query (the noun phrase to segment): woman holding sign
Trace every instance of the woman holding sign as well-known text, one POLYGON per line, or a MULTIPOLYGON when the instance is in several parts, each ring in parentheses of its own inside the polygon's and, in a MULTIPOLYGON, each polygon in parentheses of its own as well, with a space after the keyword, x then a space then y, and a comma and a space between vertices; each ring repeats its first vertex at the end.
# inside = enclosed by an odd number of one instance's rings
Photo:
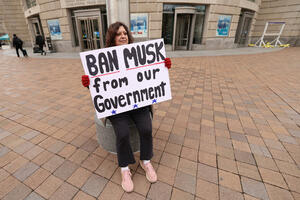
MULTIPOLYGON (((150 117, 150 106, 140 108, 114 115, 108 117, 112 124, 116 135, 116 141, 118 162, 120 169, 121 167, 122 182, 121 184, 124 191, 129 192, 133 191, 134 186, 131 177, 130 169, 128 167, 129 164, 134 164, 135 160, 130 143, 130 130, 129 125, 131 120, 134 122, 139 133, 140 139, 140 163, 141 167, 145 170, 147 180, 152 183, 157 182, 157 175, 150 161, 153 156, 152 128, 152 121, 150 117)), ((117 22, 110 25, 107 32, 106 37, 106 47, 110 47, 129 44, 133 42, 133 38, 131 33, 126 25, 120 22, 117 22)), ((88 87, 90 83, 88 75, 82 75, 82 82, 83 86, 88 87)), ((171 62, 169 58, 165 58, 165 66, 170 69, 171 66, 171 62)))

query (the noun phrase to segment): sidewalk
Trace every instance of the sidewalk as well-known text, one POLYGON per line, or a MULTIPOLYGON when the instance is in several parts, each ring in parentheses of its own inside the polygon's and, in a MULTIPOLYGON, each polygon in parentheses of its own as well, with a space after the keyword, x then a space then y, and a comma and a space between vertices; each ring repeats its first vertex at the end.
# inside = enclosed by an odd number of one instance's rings
MULTIPOLYGON (((30 200, 48 199, 53 200, 101 200, 236 200, 300 200, 300 48, 287 48, 279 51, 272 49, 260 49, 268 52, 243 55, 207 56, 221 52, 200 51, 196 53, 207 55, 202 57, 188 57, 172 58, 172 67, 169 71, 172 91, 172 100, 154 105, 153 138, 154 156, 152 162, 158 173, 158 182, 154 184, 147 182, 143 170, 136 164, 130 166, 135 186, 134 193, 124 193, 120 185, 121 178, 115 155, 108 153, 98 145, 95 133, 94 110, 91 98, 86 88, 82 87, 80 81, 83 69, 78 59, 61 58, 64 54, 53 54, 45 56, 32 55, 28 58, 17 58, 13 51, 0 51, 0 199, 7 200, 23 199, 30 200)), ((253 51, 248 48, 224 51, 242 53, 253 51)), ((197 52, 174 52, 190 56, 197 52)))
MULTIPOLYGON (((242 48, 230 49, 214 50, 210 50, 188 51, 168 51, 166 52, 167 56, 171 58, 178 57, 189 57, 208 56, 213 56, 234 55, 241 55, 250 54, 265 53, 278 51, 284 49, 282 48, 261 48, 249 47, 246 47, 242 48)), ((80 52, 69 52, 49 53, 48 52, 46 56, 43 56, 37 53, 33 54, 32 49, 33 48, 25 48, 27 51, 29 56, 35 58, 80 58, 79 53, 80 52)), ((0 54, 12 56, 16 56, 16 54, 15 49, 7 49, 7 46, 6 49, 0 50, 0 54)))

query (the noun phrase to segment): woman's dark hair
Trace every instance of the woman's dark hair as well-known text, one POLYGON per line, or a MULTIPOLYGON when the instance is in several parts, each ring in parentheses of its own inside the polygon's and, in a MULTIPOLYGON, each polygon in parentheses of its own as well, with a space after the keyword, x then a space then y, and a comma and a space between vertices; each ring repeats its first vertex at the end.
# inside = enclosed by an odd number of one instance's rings
POLYGON ((122 25, 125 29, 127 33, 128 37, 128 44, 133 43, 133 38, 131 33, 127 26, 124 23, 120 22, 116 22, 112 24, 111 24, 108 29, 106 35, 106 43, 105 47, 109 47, 116 46, 115 41, 115 39, 117 32, 122 25))

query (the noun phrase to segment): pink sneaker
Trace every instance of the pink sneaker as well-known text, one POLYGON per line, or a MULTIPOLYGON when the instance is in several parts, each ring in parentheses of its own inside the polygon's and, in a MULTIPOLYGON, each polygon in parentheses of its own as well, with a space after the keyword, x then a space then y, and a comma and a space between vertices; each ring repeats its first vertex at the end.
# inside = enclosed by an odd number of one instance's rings
POLYGON ((131 174, 130 170, 126 170, 122 171, 121 169, 122 182, 121 185, 124 191, 130 193, 128 192, 132 192, 134 187, 133 182, 131 178, 132 174, 131 174))
POLYGON ((146 164, 142 163, 144 162, 140 160, 140 164, 143 170, 145 171, 147 180, 152 183, 155 183, 157 180, 157 175, 151 163, 150 162, 146 164))

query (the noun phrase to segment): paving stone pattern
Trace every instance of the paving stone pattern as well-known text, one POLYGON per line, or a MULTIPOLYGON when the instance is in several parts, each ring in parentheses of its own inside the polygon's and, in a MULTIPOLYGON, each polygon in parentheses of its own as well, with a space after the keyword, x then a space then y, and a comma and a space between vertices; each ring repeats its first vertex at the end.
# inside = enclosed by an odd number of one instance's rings
MULTIPOLYGON (((131 166, 135 188, 131 194, 124 193, 120 184, 121 179, 116 156, 105 151, 98 145, 95 133, 94 110, 90 95, 87 89, 81 86, 81 77, 83 70, 79 59, 53 58, 18 58, 0 53, 0 199, 24 199, 29 200, 52 199, 74 199, 78 200, 109 199, 138 200, 142 199, 165 200, 169 199, 178 200, 186 199, 193 200, 252 200, 256 199, 273 200, 300 200, 300 55, 300 48, 290 48, 279 51, 248 55, 244 55, 173 58, 170 73, 172 92, 172 100, 155 105, 153 124, 154 155, 152 162, 158 174, 158 181, 154 185, 147 182, 143 171, 137 163, 131 166)), ((140 155, 135 154, 137 162, 140 155)))

